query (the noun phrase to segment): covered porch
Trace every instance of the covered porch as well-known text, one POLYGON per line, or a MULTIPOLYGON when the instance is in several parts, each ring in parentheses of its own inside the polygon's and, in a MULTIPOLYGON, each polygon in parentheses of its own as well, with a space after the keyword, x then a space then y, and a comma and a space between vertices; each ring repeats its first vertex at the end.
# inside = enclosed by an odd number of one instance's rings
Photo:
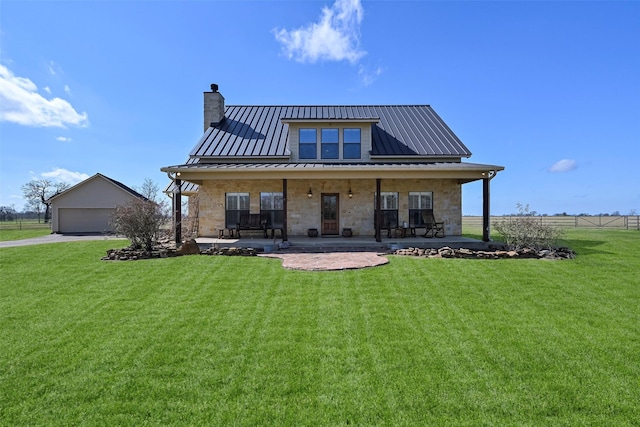
MULTIPOLYGON (((327 205, 336 206, 336 223, 330 239, 340 241, 340 230, 353 227, 354 237, 346 238, 345 245, 358 244, 371 241, 381 247, 398 238, 386 236, 381 219, 383 210, 380 194, 386 191, 400 191, 401 198, 411 197, 412 188, 436 188, 434 209, 436 221, 443 221, 451 226, 445 232, 445 238, 454 243, 461 235, 461 186, 466 183, 479 180, 483 181, 484 214, 483 241, 491 241, 489 227, 490 205, 489 182, 502 167, 498 166, 453 162, 436 163, 326 164, 295 164, 287 163, 265 164, 188 164, 163 168, 175 182, 174 188, 180 189, 184 181, 199 185, 201 226, 206 219, 210 223, 204 233, 200 230, 201 239, 215 240, 217 244, 228 244, 231 239, 220 239, 221 235, 229 232, 236 222, 229 220, 224 201, 230 191, 242 191, 247 201, 242 209, 252 213, 262 212, 259 200, 264 192, 280 192, 283 202, 282 210, 281 239, 294 245, 296 239, 306 239, 304 233, 313 227, 318 227, 321 236, 325 236, 325 222, 319 223, 318 219, 331 218, 323 211, 327 205), (330 197, 335 198, 335 203, 328 203, 330 197)), ((404 246, 413 238, 417 247, 430 247, 424 238, 419 235, 402 239, 404 246)), ((396 217, 397 224, 413 217, 405 200, 401 215, 396 217)), ((173 194, 178 202, 181 195, 179 191, 173 194)), ((306 243, 314 246, 312 238, 306 243)))

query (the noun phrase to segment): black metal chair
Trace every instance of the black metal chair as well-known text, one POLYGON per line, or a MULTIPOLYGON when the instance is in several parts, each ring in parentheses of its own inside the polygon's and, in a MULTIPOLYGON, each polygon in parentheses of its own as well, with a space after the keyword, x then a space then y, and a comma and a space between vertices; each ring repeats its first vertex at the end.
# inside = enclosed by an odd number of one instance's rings
POLYGON ((429 238, 436 237, 440 238, 444 237, 444 222, 437 222, 434 217, 433 210, 427 210, 422 213, 424 224, 425 230, 425 234, 422 236, 429 238))

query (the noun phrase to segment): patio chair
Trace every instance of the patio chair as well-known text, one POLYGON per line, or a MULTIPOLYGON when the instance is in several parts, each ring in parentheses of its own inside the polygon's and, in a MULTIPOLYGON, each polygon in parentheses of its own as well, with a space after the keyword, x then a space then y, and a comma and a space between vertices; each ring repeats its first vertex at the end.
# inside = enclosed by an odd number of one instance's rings
POLYGON ((440 238, 444 237, 444 222, 436 222, 433 212, 433 210, 425 210, 422 215, 424 220, 425 234, 422 236, 429 238, 436 237, 440 238))
POLYGON ((381 230, 387 230, 387 237, 390 238, 393 229, 394 230, 398 227, 397 213, 389 211, 390 212, 382 212, 382 217, 381 230))

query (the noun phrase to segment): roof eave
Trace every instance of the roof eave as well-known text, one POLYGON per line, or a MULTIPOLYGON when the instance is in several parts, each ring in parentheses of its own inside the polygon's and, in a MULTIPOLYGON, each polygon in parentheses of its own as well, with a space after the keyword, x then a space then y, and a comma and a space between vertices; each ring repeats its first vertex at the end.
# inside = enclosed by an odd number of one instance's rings
POLYGON ((479 180, 487 177, 491 172, 495 173, 504 170, 504 166, 449 162, 448 163, 418 164, 369 165, 365 168, 360 165, 340 164, 299 164, 289 168, 287 164, 277 166, 264 164, 253 164, 251 168, 198 168, 193 165, 178 165, 161 168, 161 171, 166 172, 181 173, 181 179, 201 185, 204 180, 215 179, 281 179, 285 178, 298 179, 373 179, 377 178, 388 179, 456 179, 463 183, 479 180))

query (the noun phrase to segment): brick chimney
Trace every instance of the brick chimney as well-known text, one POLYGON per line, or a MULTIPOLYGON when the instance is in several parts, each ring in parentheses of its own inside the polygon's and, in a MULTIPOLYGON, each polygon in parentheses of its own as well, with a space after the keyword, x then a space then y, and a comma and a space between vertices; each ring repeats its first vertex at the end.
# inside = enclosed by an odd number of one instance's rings
POLYGON ((204 131, 213 126, 214 127, 220 124, 224 120, 225 102, 224 98, 218 91, 218 84, 211 84, 211 92, 204 92, 204 131))

